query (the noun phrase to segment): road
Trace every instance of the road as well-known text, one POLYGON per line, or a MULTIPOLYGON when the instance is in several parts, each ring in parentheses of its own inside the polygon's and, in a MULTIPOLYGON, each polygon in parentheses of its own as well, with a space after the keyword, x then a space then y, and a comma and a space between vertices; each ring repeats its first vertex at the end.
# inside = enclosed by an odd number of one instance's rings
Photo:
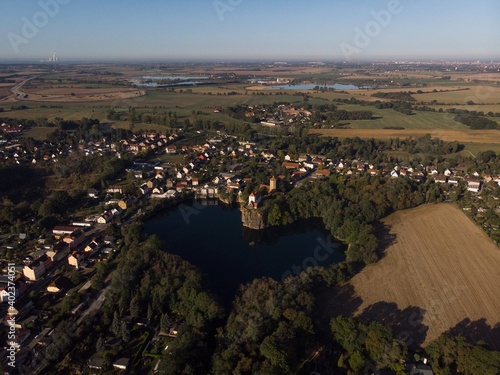
POLYGON ((33 76, 19 83, 10 89, 11 92, 16 95, 16 99, 21 100, 25 100, 27 97, 29 95, 24 92, 20 89, 29 81, 39 77, 40 76, 33 76))
POLYGON ((99 292, 97 297, 90 306, 81 316, 78 320, 77 322, 78 326, 83 320, 83 319, 91 313, 100 309, 104 303, 106 299, 106 296, 111 286, 111 282, 106 288, 99 292))

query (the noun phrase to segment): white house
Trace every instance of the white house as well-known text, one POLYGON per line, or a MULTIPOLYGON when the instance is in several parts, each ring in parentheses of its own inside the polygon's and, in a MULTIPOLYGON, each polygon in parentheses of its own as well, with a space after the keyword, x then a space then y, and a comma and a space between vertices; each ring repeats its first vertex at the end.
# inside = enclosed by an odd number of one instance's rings
POLYGON ((249 196, 248 201, 248 205, 256 209, 259 205, 261 201, 262 197, 261 198, 260 194, 255 194, 252 192, 249 196))

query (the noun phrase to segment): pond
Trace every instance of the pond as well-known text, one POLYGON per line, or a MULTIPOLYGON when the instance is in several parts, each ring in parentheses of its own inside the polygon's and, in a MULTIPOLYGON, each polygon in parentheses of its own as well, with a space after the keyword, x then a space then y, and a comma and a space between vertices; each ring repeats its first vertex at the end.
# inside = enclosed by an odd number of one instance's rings
POLYGON ((296 274, 311 266, 327 266, 344 260, 344 246, 330 237, 321 220, 317 219, 298 222, 288 226, 257 231, 244 228, 241 222, 241 214, 238 208, 225 205, 192 202, 164 212, 145 223, 146 234, 157 234, 165 244, 165 250, 180 256, 199 268, 206 276, 210 289, 217 294, 226 306, 231 302, 240 285, 251 281, 255 278, 266 276, 279 280, 291 274, 296 274))

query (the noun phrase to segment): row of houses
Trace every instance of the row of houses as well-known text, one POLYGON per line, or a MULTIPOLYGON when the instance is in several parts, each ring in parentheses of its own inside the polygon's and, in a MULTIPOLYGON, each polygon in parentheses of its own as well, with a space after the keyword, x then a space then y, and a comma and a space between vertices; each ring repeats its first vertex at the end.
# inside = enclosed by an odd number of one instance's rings
POLYGON ((177 134, 173 134, 169 136, 165 134, 161 133, 151 132, 145 132, 138 135, 133 135, 130 139, 122 140, 120 142, 122 151, 129 152, 133 154, 137 154, 143 152, 151 150, 162 150, 165 146, 168 153, 168 147, 167 147, 170 143, 174 142, 179 138, 177 134))

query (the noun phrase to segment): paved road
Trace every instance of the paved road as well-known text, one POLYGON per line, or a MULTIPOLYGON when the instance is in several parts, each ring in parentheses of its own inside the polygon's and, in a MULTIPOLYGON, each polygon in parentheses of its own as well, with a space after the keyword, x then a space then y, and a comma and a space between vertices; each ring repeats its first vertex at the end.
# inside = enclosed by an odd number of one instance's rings
POLYGON ((16 99, 21 100, 25 100, 27 97, 29 95, 24 92, 20 89, 29 81, 39 77, 40 76, 33 76, 35 77, 31 77, 19 83, 10 89, 10 91, 16 95, 16 99))
POLYGON ((111 283, 109 283, 109 284, 106 288, 99 292, 97 297, 87 310, 83 313, 79 319, 78 318, 77 324, 81 324, 81 323, 85 317, 89 315, 91 313, 100 309, 104 303, 106 298, 107 293, 110 289, 111 283))

